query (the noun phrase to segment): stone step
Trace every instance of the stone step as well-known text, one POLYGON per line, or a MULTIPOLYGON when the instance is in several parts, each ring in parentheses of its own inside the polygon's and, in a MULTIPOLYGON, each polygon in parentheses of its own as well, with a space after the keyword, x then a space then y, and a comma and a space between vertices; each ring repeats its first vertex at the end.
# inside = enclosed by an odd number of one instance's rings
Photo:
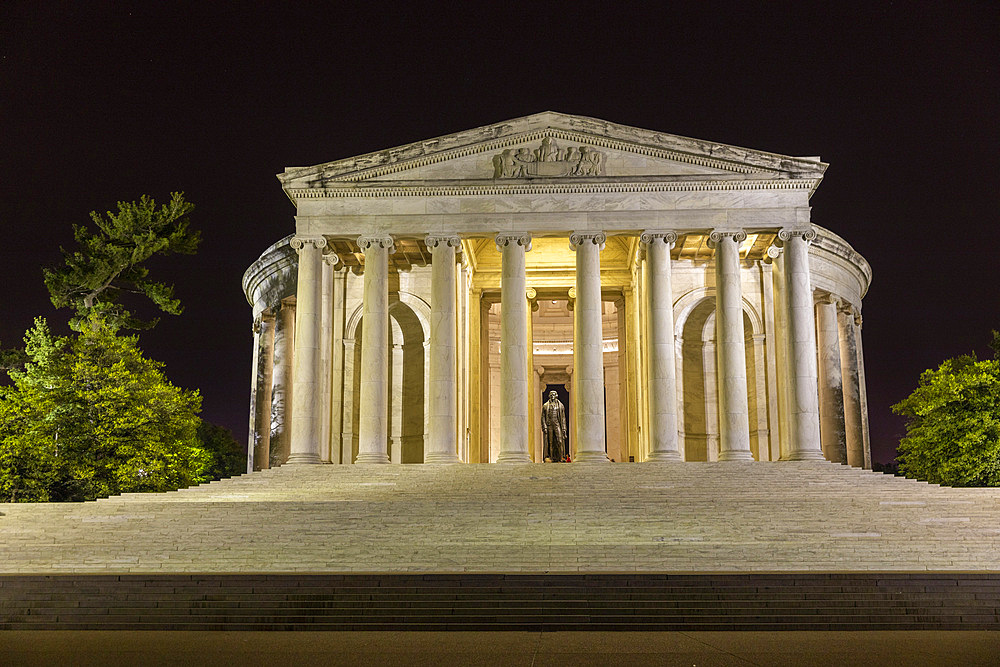
POLYGON ((822 462, 743 463, 715 462, 682 464, 383 466, 286 466, 165 494, 131 494, 90 503, 0 506, 0 573, 267 572, 568 572, 805 571, 1000 571, 1000 489, 952 489, 822 462))
POLYGON ((0 629, 321 629, 613 629, 946 629, 1000 629, 1000 575, 967 573, 899 574, 846 574, 824 573, 785 575, 756 575, 430 575, 307 575, 71 576, 0 576, 0 629))

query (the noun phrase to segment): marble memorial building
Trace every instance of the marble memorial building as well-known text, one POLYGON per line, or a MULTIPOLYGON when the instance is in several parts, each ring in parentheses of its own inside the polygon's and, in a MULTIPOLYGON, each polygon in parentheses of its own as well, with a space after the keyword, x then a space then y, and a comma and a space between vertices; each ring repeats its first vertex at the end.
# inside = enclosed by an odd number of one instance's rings
POLYGON ((821 460, 871 467, 860 313, 871 275, 869 264, 837 234, 812 222, 810 200, 828 166, 816 157, 791 157, 634 128, 591 118, 547 112, 312 167, 289 168, 277 176, 296 209, 294 233, 272 244, 247 271, 242 282, 255 319, 249 467, 330 463, 526 463, 542 461, 541 407, 549 391, 558 391, 569 419, 569 448, 574 462, 750 460, 821 460))

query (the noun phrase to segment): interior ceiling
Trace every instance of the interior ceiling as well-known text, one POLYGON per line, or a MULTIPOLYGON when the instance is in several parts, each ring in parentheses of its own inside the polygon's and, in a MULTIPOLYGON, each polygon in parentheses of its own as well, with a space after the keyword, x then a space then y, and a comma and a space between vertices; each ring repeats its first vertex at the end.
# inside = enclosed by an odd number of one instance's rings
MULTIPOLYGON (((526 256, 528 268, 539 265, 564 266, 574 266, 574 257, 567 237, 539 237, 532 240, 533 251, 526 256)), ((425 266, 430 263, 431 253, 422 239, 396 239, 395 252, 389 256, 390 266, 398 271, 407 271, 416 266, 425 266)), ((676 260, 709 260, 715 252, 708 245, 708 234, 693 233, 680 236, 672 252, 672 258, 676 260)), ((327 252, 336 254, 345 267, 354 268, 364 266, 364 256, 354 239, 328 238, 327 252)), ((627 262, 635 236, 614 235, 609 237, 601 256, 603 262, 627 262)), ((749 234, 746 240, 741 244, 740 253, 744 259, 761 260, 777 235, 773 233, 749 234)), ((477 266, 499 268, 500 255, 492 238, 472 239, 469 245, 476 255, 477 266)))

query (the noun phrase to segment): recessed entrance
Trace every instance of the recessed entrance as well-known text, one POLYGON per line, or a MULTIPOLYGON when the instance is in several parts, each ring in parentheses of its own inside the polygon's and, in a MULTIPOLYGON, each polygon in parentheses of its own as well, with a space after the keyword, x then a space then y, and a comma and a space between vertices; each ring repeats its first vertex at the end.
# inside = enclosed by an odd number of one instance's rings
MULTIPOLYGON (((574 359, 573 352, 573 304, 568 287, 550 288, 536 295, 531 304, 532 310, 529 322, 529 339, 531 343, 529 383, 533 389, 529 402, 529 410, 533 416, 530 432, 530 455, 533 462, 544 461, 544 441, 541 427, 542 407, 550 390, 555 390, 566 408, 568 432, 567 450, 571 458, 575 455, 576 435, 572 381, 574 359)), ((616 294, 609 293, 603 302, 603 327, 606 426, 605 433, 606 451, 610 459, 617 461, 627 460, 627 451, 624 416, 625 374, 618 371, 624 365, 623 352, 618 342, 624 338, 624 314, 616 303, 616 294)), ((487 450, 490 462, 495 462, 500 452, 500 336, 501 308, 498 294, 485 294, 483 307, 484 317, 482 336, 486 351, 484 362, 489 371, 481 375, 483 395, 486 399, 487 450)))

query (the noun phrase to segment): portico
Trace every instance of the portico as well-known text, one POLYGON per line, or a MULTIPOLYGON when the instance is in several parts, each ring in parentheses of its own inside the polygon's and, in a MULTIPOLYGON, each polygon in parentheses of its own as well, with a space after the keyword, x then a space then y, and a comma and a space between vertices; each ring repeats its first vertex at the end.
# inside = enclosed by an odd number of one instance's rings
POLYGON ((288 169, 278 177, 297 210, 295 234, 267 249, 243 280, 257 323, 251 422, 251 470, 282 463, 528 463, 541 461, 540 408, 547 385, 566 387, 572 461, 582 463, 718 460, 832 460, 862 467, 868 464, 867 411, 860 341, 860 305, 871 276, 867 263, 841 238, 812 222, 809 201, 827 166, 817 158, 795 158, 708 143, 575 116, 544 113, 425 142, 312 167, 288 169), (292 434, 286 460, 272 454, 288 423, 292 434), (294 331, 279 336, 276 324, 293 307, 294 331), (291 403, 278 381, 285 367, 292 368, 291 403))

